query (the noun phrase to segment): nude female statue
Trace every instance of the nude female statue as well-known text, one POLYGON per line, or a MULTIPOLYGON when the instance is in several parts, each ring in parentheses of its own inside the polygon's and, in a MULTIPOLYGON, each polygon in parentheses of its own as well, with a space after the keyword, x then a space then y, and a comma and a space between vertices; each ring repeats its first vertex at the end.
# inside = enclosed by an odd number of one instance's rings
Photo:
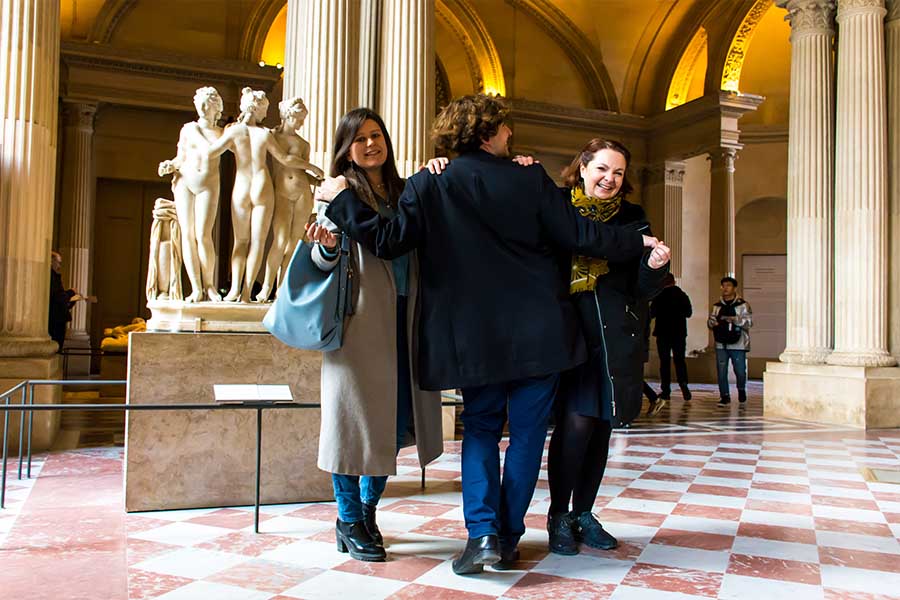
POLYGON ((273 223, 273 242, 267 255, 265 276, 261 290, 255 299, 259 302, 267 301, 279 272, 284 274, 297 244, 303 236, 305 226, 313 205, 310 176, 321 180, 325 175, 320 168, 308 162, 310 149, 309 143, 298 134, 309 112, 300 96, 281 101, 279 107, 282 123, 272 131, 280 147, 289 155, 301 159, 304 166, 300 168, 289 167, 275 161, 273 167, 275 200, 273 223))
POLYGON ((227 127, 220 139, 209 148, 209 157, 218 157, 228 149, 234 153, 236 161, 236 174, 232 197, 232 217, 234 232, 234 244, 231 262, 232 278, 231 289, 223 300, 231 302, 250 302, 251 291, 262 262, 264 248, 272 218, 274 199, 273 184, 266 165, 267 154, 271 154, 277 161, 289 167, 300 169, 309 164, 299 158, 285 154, 279 146, 270 130, 259 125, 266 115, 269 105, 265 92, 252 90, 246 86, 242 91, 240 106, 241 113, 237 121, 227 127))
POLYGON ((181 234, 181 241, 184 263, 192 289, 191 294, 185 298, 186 302, 200 301, 205 297, 212 301, 221 301, 221 297, 216 290, 214 280, 216 255, 212 237, 213 227, 217 213, 220 182, 219 177, 219 155, 209 155, 208 148, 222 136, 222 129, 215 124, 221 116, 223 106, 221 97, 214 87, 204 87, 197 89, 193 101, 199 117, 196 121, 185 124, 181 130, 175 158, 161 162, 158 169, 159 175, 173 174, 172 187, 181 234))

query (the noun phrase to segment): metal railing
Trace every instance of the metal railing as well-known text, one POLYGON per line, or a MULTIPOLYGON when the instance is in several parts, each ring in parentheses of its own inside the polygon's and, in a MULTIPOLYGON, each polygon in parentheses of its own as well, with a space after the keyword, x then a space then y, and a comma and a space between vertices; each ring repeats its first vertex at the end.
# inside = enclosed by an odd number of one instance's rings
MULTIPOLYGON (((18 463, 18 480, 22 479, 23 464, 26 464, 26 478, 31 479, 33 421, 34 411, 122 411, 203 410, 240 410, 253 409, 257 411, 256 500, 255 509, 255 530, 258 534, 258 518, 260 502, 260 477, 261 455, 262 410, 272 408, 290 408, 295 409, 320 408, 320 403, 281 402, 248 402, 221 404, 188 403, 174 404, 67 404, 34 404, 34 387, 39 386, 94 386, 127 385, 127 380, 25 380, 0 394, 0 398, 3 402, 0 408, 3 412, 2 461, 2 474, 0 478, 0 509, 5 508, 6 487, 8 467, 8 444, 10 412, 20 412, 18 463), (21 390, 21 403, 13 405, 10 401, 12 396, 21 390), (26 413, 28 413, 27 434, 23 435, 26 430, 26 413)), ((461 396, 449 393, 442 393, 442 398, 450 399, 442 402, 442 406, 462 406, 461 396)), ((421 486, 425 489, 425 466, 421 470, 421 486)))

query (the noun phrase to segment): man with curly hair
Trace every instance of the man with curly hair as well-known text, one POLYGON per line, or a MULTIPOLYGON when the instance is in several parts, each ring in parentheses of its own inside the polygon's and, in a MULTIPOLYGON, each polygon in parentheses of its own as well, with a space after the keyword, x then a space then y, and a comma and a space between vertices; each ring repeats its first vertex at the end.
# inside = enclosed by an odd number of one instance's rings
POLYGON ((435 120, 432 135, 439 149, 458 155, 439 177, 424 170, 408 179, 394 218, 382 217, 336 179, 322 185, 334 198, 324 214, 347 234, 384 260, 418 250, 421 304, 415 369, 425 390, 462 389, 463 405, 462 484, 465 520, 469 538, 465 549, 452 565, 457 574, 480 573, 485 565, 509 569, 518 556, 517 542, 525 530, 524 517, 532 497, 540 469, 549 416, 560 373, 585 361, 586 352, 574 307, 569 300, 567 270, 560 268, 559 251, 622 260, 642 255, 644 246, 655 247, 657 240, 581 217, 539 165, 521 166, 509 160, 508 107, 501 98, 482 94, 463 97, 450 103, 435 120), (510 437, 501 481, 499 445, 507 419, 510 437))

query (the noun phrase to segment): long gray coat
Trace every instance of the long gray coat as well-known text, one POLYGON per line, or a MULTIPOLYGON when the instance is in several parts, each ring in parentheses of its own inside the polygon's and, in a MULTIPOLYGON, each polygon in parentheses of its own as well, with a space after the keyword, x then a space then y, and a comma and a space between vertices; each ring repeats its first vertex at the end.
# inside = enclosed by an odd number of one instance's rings
MULTIPOLYGON (((397 354, 396 349, 396 288, 391 263, 377 258, 355 242, 351 247, 353 271, 353 314, 346 320, 341 349, 324 353, 321 375, 321 418, 318 467, 327 472, 355 475, 392 475, 396 473, 397 354)), ((412 402, 415 439, 407 438, 404 446, 417 445, 419 464, 425 465, 439 456, 443 449, 440 393, 420 391, 415 364, 418 324, 418 295, 417 290, 418 262, 414 256, 410 262, 408 315, 407 320, 412 379, 412 402)), ((337 228, 323 216, 319 222, 333 231, 337 228)), ((315 250, 312 257, 319 265, 324 264, 315 250)))

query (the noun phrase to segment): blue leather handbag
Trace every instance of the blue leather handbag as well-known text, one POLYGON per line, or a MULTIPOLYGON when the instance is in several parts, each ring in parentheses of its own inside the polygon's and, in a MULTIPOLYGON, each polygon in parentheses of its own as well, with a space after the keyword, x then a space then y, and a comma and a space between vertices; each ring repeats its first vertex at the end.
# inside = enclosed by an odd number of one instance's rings
POLYGON ((273 304, 263 319, 263 326, 279 340, 291 347, 308 350, 329 351, 341 348, 344 320, 347 315, 352 314, 352 269, 350 257, 350 238, 342 234, 338 266, 330 272, 321 271, 311 258, 312 244, 300 242, 294 252, 273 304))

